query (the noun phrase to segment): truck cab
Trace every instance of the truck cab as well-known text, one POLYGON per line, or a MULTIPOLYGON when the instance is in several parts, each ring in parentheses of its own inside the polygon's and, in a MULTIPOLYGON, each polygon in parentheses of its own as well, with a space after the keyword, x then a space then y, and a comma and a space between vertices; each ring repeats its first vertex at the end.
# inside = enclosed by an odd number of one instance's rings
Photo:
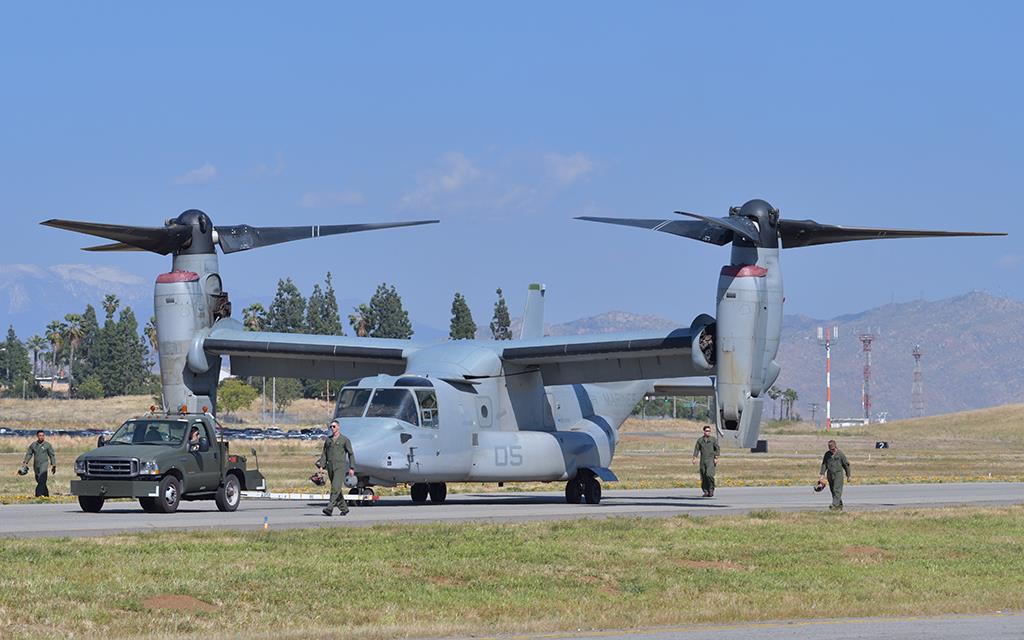
POLYGON ((99 512, 107 498, 137 497, 144 511, 170 513, 176 510, 181 500, 213 499, 221 511, 235 511, 243 490, 265 490, 265 479, 258 470, 248 470, 245 457, 230 453, 228 442, 218 438, 218 423, 211 414, 167 413, 152 413, 127 420, 107 439, 100 438, 97 448, 80 456, 75 462, 75 472, 79 479, 71 482, 71 494, 78 496, 81 508, 88 512, 99 512))

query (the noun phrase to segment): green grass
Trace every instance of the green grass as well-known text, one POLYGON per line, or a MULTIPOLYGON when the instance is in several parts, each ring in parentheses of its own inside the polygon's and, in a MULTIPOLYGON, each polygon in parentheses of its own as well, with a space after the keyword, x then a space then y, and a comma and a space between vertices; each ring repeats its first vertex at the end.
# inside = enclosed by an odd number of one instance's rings
POLYGON ((1024 507, 998 509, 928 510, 897 512, 784 514, 768 512, 729 518, 618 519, 506 525, 482 524, 393 526, 242 533, 222 532, 141 534, 91 539, 0 540, 0 638, 237 636, 370 638, 577 630, 788 618, 964 613, 1024 608, 1024 507), (192 596, 214 607, 213 611, 152 611, 143 602, 168 596, 192 596))

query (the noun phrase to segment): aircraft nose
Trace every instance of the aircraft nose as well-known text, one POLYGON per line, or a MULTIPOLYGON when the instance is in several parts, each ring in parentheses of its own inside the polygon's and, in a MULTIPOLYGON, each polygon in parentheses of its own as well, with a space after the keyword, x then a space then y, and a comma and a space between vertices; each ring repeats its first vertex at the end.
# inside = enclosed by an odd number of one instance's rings
POLYGON ((354 455, 356 472, 362 474, 377 475, 390 470, 401 470, 409 467, 407 442, 413 437, 405 432, 398 420, 381 418, 361 418, 341 422, 341 430, 350 440, 354 455))

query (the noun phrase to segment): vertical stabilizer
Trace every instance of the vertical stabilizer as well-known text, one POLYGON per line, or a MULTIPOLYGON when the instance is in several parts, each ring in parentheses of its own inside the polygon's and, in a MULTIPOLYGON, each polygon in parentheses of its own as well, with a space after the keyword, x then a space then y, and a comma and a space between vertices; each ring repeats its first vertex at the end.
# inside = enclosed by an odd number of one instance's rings
POLYGON ((542 338, 544 334, 544 300, 546 289, 544 285, 535 283, 529 285, 520 338, 523 339, 542 338))

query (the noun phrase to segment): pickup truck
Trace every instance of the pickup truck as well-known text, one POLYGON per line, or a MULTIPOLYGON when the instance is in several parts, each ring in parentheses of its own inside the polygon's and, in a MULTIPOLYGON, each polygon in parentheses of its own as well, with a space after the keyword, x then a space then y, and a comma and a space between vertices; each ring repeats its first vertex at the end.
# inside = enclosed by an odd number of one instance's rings
POLYGON ((221 511, 234 511, 238 507, 242 490, 266 490, 265 477, 257 470, 247 470, 246 458, 229 452, 228 442, 217 438, 219 424, 211 414, 167 413, 152 413, 126 421, 107 440, 100 436, 97 448, 78 457, 75 463, 75 473, 80 479, 71 481, 71 493, 77 496, 81 509, 87 512, 100 512, 107 498, 138 498, 141 506, 146 512, 169 513, 176 511, 181 500, 214 500, 221 511))

